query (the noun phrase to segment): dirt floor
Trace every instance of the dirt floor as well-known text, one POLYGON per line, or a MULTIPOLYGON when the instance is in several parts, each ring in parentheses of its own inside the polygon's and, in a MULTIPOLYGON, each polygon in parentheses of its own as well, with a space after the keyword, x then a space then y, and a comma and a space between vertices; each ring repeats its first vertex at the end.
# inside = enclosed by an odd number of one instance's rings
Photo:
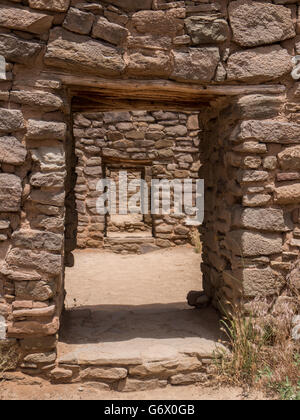
POLYGON ((205 387, 196 385, 180 387, 168 386, 167 388, 148 391, 144 391, 127 393, 120 393, 112 391, 105 391, 97 388, 97 383, 80 385, 76 384, 68 385, 53 385, 35 380, 31 380, 28 385, 17 384, 8 382, 0 384, 0 400, 155 400, 172 400, 176 401, 193 400, 260 400, 265 398, 260 392, 250 392, 237 387, 205 387))
POLYGON ((142 255, 119 255, 108 251, 94 250, 78 250, 74 252, 75 266, 66 270, 66 289, 67 293, 66 308, 102 305, 137 305, 168 304, 176 302, 186 303, 186 294, 191 290, 202 290, 202 281, 200 267, 200 257, 191 246, 183 246, 174 248, 161 250, 142 255))

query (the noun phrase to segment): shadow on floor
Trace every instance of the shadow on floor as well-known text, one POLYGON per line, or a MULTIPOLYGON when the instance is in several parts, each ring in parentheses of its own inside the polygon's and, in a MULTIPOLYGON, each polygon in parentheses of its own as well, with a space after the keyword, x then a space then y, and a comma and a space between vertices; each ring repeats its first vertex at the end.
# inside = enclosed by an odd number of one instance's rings
POLYGON ((186 302, 174 302, 176 303, 133 306, 125 305, 110 305, 88 306, 68 309, 63 313, 60 335, 60 342, 67 344, 86 344, 112 342, 119 342, 131 340, 138 338, 169 339, 200 337, 209 340, 217 341, 221 336, 219 320, 219 315, 213 308, 197 309, 193 309, 187 306, 186 302))

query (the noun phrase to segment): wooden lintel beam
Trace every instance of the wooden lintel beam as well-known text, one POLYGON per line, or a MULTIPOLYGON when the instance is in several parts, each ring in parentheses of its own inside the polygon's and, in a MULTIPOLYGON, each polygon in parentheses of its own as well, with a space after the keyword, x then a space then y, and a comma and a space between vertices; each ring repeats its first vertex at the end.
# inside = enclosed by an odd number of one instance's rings
POLYGON ((275 85, 270 84, 258 85, 204 85, 192 83, 190 84, 177 82, 166 80, 142 80, 106 79, 94 76, 88 77, 80 75, 69 75, 64 73, 44 72, 44 74, 51 78, 55 77, 59 80, 74 93, 83 88, 90 88, 91 91, 112 92, 118 93, 121 95, 127 94, 128 98, 137 94, 160 92, 161 96, 165 93, 198 96, 209 95, 220 96, 234 96, 253 93, 280 94, 284 93, 286 89, 284 85, 277 84, 275 85))

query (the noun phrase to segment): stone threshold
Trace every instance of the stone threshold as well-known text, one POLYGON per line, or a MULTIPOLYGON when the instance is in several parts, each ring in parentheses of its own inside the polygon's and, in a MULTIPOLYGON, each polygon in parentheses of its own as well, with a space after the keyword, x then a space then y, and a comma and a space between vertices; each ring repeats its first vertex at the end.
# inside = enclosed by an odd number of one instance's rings
POLYGON ((206 383, 214 378, 216 369, 216 360, 222 352, 227 352, 224 346, 211 340, 195 337, 190 338, 177 338, 165 340, 160 340, 160 342, 166 341, 165 345, 154 343, 152 339, 134 339, 128 342, 116 342, 82 345, 74 351, 64 354, 58 358, 58 368, 52 371, 51 377, 54 382, 65 383, 76 383, 93 382, 102 384, 104 388, 111 389, 122 392, 130 392, 140 390, 147 390, 165 387, 169 384, 174 385, 187 385, 195 383, 206 383))

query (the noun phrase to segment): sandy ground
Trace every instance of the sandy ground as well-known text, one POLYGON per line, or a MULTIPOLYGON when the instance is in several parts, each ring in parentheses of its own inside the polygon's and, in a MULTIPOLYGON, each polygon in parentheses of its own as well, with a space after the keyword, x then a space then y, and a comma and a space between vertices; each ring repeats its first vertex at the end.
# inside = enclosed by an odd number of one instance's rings
POLYGON ((185 246, 172 249, 161 250, 142 255, 119 255, 106 251, 80 250, 75 252, 75 266, 66 270, 66 287, 67 295, 66 304, 67 308, 98 305, 132 305, 165 304, 177 302, 185 302, 187 293, 191 290, 202 290, 202 283, 200 267, 200 255, 195 253, 192 247, 185 246))
POLYGON ((263 395, 257 392, 250 392, 237 387, 205 387, 196 385, 181 387, 168 386, 167 388, 148 391, 144 391, 128 393, 119 393, 111 391, 105 391, 97 389, 97 385, 80 385, 76 384, 68 385, 50 385, 47 383, 39 383, 33 380, 31 385, 20 385, 7 382, 0 384, 0 400, 106 400, 166 400, 182 401, 187 400, 260 400, 264 398, 263 395))

